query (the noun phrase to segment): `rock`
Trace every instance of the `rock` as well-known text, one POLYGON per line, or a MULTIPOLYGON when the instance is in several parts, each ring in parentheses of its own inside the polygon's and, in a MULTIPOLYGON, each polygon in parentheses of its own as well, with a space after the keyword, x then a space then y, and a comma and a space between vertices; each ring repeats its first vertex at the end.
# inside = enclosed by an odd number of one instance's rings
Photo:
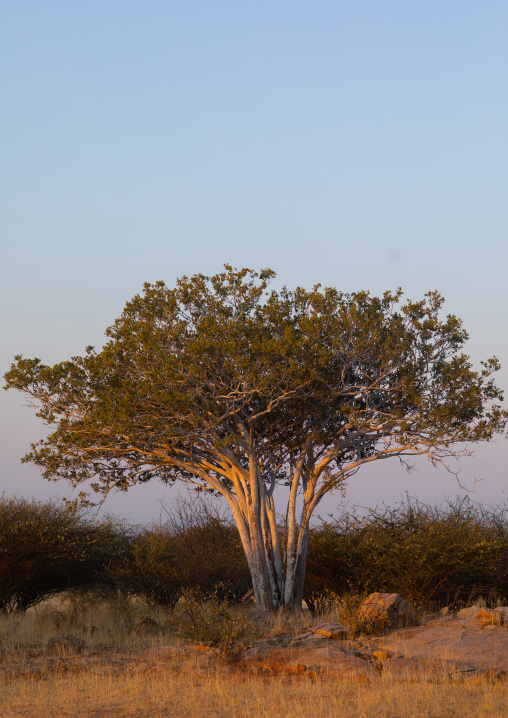
POLYGON ((281 643, 280 642, 277 638, 263 638, 256 640, 255 643, 264 646, 280 647, 281 643))
POLYGON ((354 640, 356 641, 347 640, 333 645, 346 652, 356 656, 377 666, 377 659, 372 655, 378 648, 362 640, 354 640))
POLYGON ((371 652, 372 657, 381 662, 386 660, 392 657, 394 655, 393 654, 387 651, 379 650, 371 652))
POLYGON ((508 607, 503 606, 493 609, 485 609, 483 608, 479 610, 475 617, 482 622, 489 623, 489 622, 497 626, 508 626, 508 607))
POLYGON ((450 674, 450 679, 455 682, 461 682, 479 678, 484 675, 485 672, 480 669, 469 666, 457 666, 450 674))
POLYGON ((246 668, 295 673, 311 672, 325 676, 348 677, 371 677, 376 675, 376 671, 367 661, 349 653, 327 646, 316 648, 308 648, 302 647, 289 650, 257 647, 244 651, 240 658, 241 665, 246 668))
POLYGON ((503 626, 508 626, 508 606, 502 606, 495 608, 492 612, 496 619, 498 619, 503 626))
POLYGON ((475 605, 470 607, 463 609, 457 612, 456 616, 461 619, 475 617, 482 609, 478 606, 475 605))
POLYGON ((312 646, 320 646, 323 642, 325 643, 329 640, 326 636, 319 634, 311 634, 303 639, 295 638, 290 645, 295 647, 299 646, 303 646, 307 647, 312 646))
POLYGON ((451 619, 452 615, 449 607, 447 606, 434 613, 429 617, 427 617, 426 622, 440 620, 447 618, 447 619, 451 619))
POLYGON ((409 626, 417 623, 416 614, 406 601, 399 594, 373 593, 366 598, 361 604, 358 610, 359 616, 364 619, 369 620, 378 621, 386 627, 409 626))
POLYGON ((337 623, 326 623, 310 627, 309 631, 315 634, 323 635, 325 637, 334 640, 344 640, 354 634, 354 630, 345 625, 337 623))
POLYGON ((48 640, 47 649, 48 653, 59 655, 77 653, 81 653, 84 649, 86 645, 86 640, 75 637, 71 634, 64 634, 60 636, 54 636, 48 640))
POLYGON ((408 658, 423 660, 446 660, 484 671, 489 669, 508 671, 508 631, 503 627, 492 626, 487 630, 473 617, 468 618, 394 630, 382 636, 372 638, 371 642, 377 649, 390 651, 408 658))
POLYGON ((488 625, 483 625, 484 630, 489 630, 501 632, 508 632, 508 627, 504 626, 500 626, 495 624, 486 624, 488 625))

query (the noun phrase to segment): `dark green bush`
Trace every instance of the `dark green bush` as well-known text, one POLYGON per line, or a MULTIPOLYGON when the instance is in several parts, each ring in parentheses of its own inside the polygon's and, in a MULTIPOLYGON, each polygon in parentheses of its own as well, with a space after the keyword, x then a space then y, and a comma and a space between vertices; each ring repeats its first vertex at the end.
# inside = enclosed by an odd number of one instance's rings
POLYGON ((35 500, 1 496, 0 501, 0 612, 23 611, 62 591, 93 586, 104 580, 104 567, 121 559, 126 549, 126 530, 108 519, 99 522, 90 519, 85 514, 73 511, 53 500, 41 502, 35 500))
POLYGON ((393 508, 375 509, 363 515, 345 513, 336 520, 312 529, 309 542, 309 555, 304 598, 312 611, 320 611, 337 596, 376 591, 399 592, 420 611, 454 602, 465 602, 479 595, 503 598, 508 597, 508 519, 506 507, 486 508, 472 502, 466 497, 438 506, 429 506, 412 499, 406 499, 393 508))
POLYGON ((163 528, 145 531, 133 540, 130 545, 128 554, 120 564, 110 571, 109 575, 125 595, 143 597, 151 607, 163 606, 173 609, 181 596, 183 589, 179 558, 172 538, 163 528))
POLYGON ((227 514, 221 511, 216 505, 197 496, 191 499, 177 501, 172 510, 166 510, 166 529, 170 531, 179 557, 183 585, 185 589, 195 591, 231 603, 242 601, 252 589, 251 577, 237 528, 227 514))
POLYGON ((231 602, 241 601, 251 589, 250 575, 237 530, 225 516, 215 507, 198 498, 185 500, 178 499, 173 509, 165 509, 166 519, 165 524, 148 528, 132 542, 128 557, 112 573, 113 578, 125 593, 144 597, 151 606, 161 605, 173 609, 184 591, 192 590, 205 596, 215 596, 224 601, 231 602))

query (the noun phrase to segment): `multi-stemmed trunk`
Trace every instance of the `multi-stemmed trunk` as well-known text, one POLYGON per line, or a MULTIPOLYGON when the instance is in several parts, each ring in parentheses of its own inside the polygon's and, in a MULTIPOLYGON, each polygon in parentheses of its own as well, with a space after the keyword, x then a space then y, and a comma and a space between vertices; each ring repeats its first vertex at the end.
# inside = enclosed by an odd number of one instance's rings
MULTIPOLYGON (((258 477, 254 477, 255 487, 242 503, 228 491, 226 497, 238 529, 252 578, 253 591, 257 606, 262 610, 300 611, 302 606, 306 562, 307 556, 309 523, 311 511, 309 497, 304 495, 304 504, 299 521, 296 516, 296 503, 297 487, 293 485, 290 492, 286 522, 283 530, 278 527, 273 494, 273 486, 269 489, 258 477)), ((254 485, 250 481, 250 489, 254 485)))

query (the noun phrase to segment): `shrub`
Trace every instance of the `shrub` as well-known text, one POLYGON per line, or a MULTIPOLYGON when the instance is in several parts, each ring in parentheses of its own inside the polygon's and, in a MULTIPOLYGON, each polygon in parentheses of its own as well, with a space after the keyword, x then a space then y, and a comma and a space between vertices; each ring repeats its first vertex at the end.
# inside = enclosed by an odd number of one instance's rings
POLYGON ((52 500, 40 502, 33 499, 7 498, 3 494, 0 500, 0 612, 23 611, 60 592, 79 587, 91 586, 101 581, 101 572, 106 565, 119 560, 125 551, 126 530, 108 518, 100 522, 89 519, 85 514, 71 510, 52 500))
POLYGON ((255 629, 239 606, 232 606, 222 598, 220 589, 213 594, 205 598, 202 593, 194 591, 184 591, 180 614, 174 617, 173 624, 182 638, 194 641, 199 641, 209 648, 225 662, 232 663, 236 661, 244 650, 255 640, 256 634, 255 629))
POLYGON ((116 583, 126 594, 143 597, 152 607, 163 606, 173 609, 184 591, 190 591, 207 596, 213 596, 230 603, 242 600, 251 589, 250 575, 237 530, 216 507, 210 506, 198 497, 191 499, 178 499, 173 509, 165 508, 166 524, 150 527, 132 541, 128 556, 111 574, 116 583))
POLYGON ((237 528, 227 514, 221 511, 218 505, 203 500, 198 494, 185 499, 179 498, 172 509, 165 509, 166 515, 165 529, 170 533, 179 558, 182 583, 187 590, 196 591, 232 603, 242 601, 252 589, 251 577, 237 528))
POLYGON ((508 523, 505 508, 486 509, 464 497, 440 506, 429 506, 407 497, 394 508, 374 509, 364 516, 343 514, 336 521, 324 523, 310 532, 307 579, 304 597, 311 610, 318 611, 326 604, 347 593, 362 593, 374 591, 399 592, 420 611, 452 602, 466 602, 476 596, 495 593, 500 597, 508 596, 508 523))
POLYGON ((126 596, 142 596, 151 607, 164 606, 173 610, 182 593, 183 587, 180 561, 172 537, 162 529, 147 530, 133 540, 130 545, 128 554, 121 563, 110 572, 110 576, 126 596))

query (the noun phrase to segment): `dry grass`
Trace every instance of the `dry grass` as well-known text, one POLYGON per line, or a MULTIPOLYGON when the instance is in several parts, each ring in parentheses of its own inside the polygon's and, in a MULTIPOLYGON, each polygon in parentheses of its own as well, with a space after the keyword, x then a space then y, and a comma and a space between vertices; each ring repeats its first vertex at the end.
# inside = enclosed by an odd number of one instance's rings
MULTIPOLYGON (((426 681, 400 683, 381 676, 365 681, 266 672, 254 674, 233 666, 205 667, 195 658, 170 662, 163 657, 133 656, 133 651, 176 641, 169 631, 161 636, 135 635, 127 630, 130 625, 150 614, 140 603, 113 602, 100 604, 83 602, 51 603, 25 615, 0 617, 0 642, 6 651, 0 665, 0 715, 4 718, 213 718, 259 718, 263 717, 290 718, 445 718, 452 717, 505 718, 508 701, 508 682, 451 683, 426 681), (52 634, 70 632, 87 640, 87 648, 81 656, 48 658, 43 648, 52 634)), ((252 611, 251 617, 259 632, 272 633, 301 630, 310 619, 299 619, 293 626, 276 618, 260 620, 252 611)), ((170 618, 169 614, 151 613, 162 624, 170 618)))
MULTIPOLYGON (((88 649, 92 650, 101 649, 136 650, 164 645, 181 643, 180 620, 175 620, 175 615, 166 610, 150 610, 142 601, 127 599, 103 600, 92 596, 50 599, 35 609, 30 609, 24 614, 0 615, 0 646, 9 651, 15 651, 21 648, 38 650, 44 647, 52 636, 67 633, 86 640, 88 649), (145 618, 154 619, 165 631, 158 637, 131 630, 145 618)), ((232 608, 231 613, 240 612, 250 625, 252 638, 267 637, 288 632, 298 634, 317 621, 309 615, 288 617, 262 614, 255 609, 232 608)), ((334 610, 328 616, 320 617, 319 622, 338 620, 334 610)), ((216 620, 212 609, 209 613, 209 620, 216 620)))
POLYGON ((142 674, 134 672, 117 673, 95 667, 75 673, 56 671, 45 679, 16 679, 0 685, 2 718, 55 718, 114 717, 131 718, 187 718, 219 716, 223 718, 276 716, 280 718, 337 718, 411 718, 422 717, 442 718, 450 716, 505 718, 508 699, 507 683, 468 685, 426 683, 396 683, 381 678, 363 683, 359 681, 297 677, 252 675, 226 668, 202 670, 187 662, 176 669, 154 665, 142 674))

